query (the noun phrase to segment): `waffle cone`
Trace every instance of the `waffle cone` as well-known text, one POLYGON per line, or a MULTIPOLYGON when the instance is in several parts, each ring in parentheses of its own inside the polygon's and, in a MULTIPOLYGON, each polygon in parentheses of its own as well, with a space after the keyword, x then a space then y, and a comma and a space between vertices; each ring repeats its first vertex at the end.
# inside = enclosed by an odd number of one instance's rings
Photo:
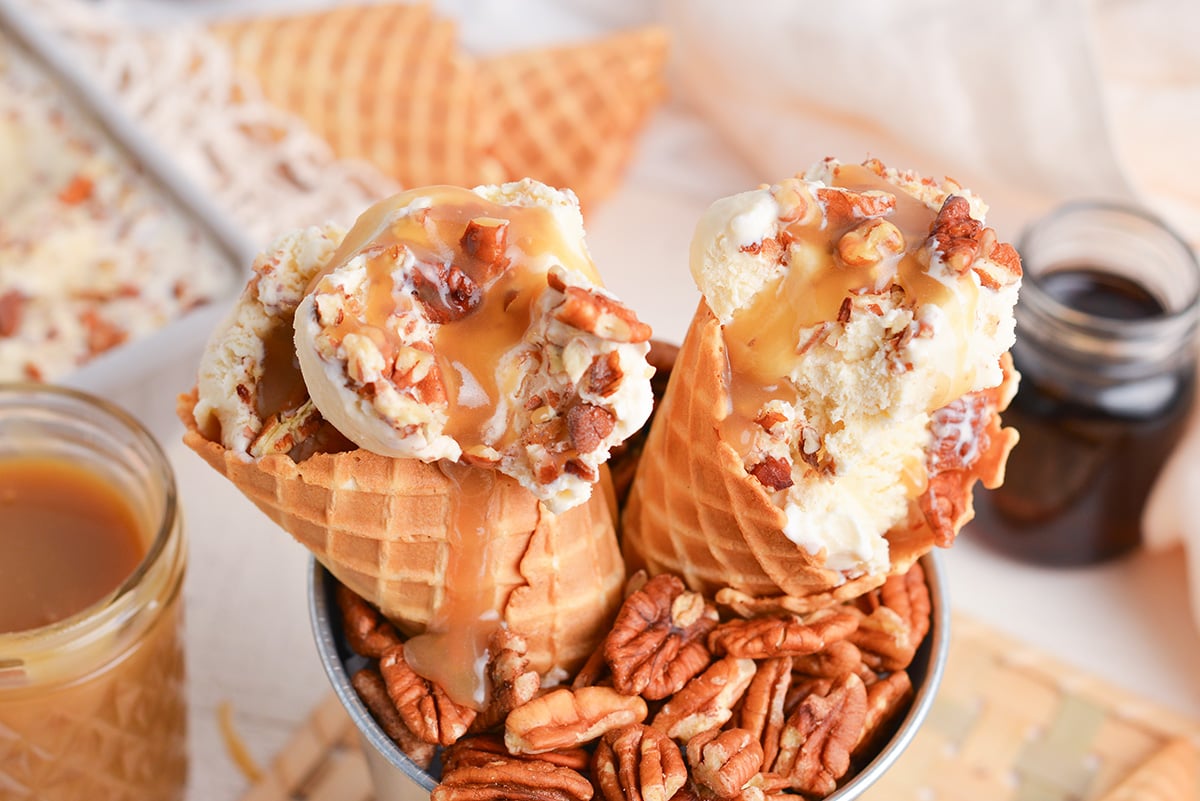
POLYGON ((456 26, 452 21, 437 17, 426 4, 384 4, 338 7, 311 13, 223 22, 212 27, 212 33, 230 46, 236 67, 256 78, 263 94, 272 104, 295 114, 327 142, 338 157, 366 160, 407 187, 445 183, 463 185, 492 181, 496 176, 485 170, 475 111, 475 74, 472 60, 458 50, 456 26))
MULTIPOLYGON (((731 407, 723 375, 729 370, 721 324, 702 300, 676 359, 668 386, 651 425, 623 515, 623 548, 629 569, 679 573, 692 589, 709 594, 745 615, 779 610, 804 612, 857 596, 885 581, 886 575, 867 575, 849 580, 823 566, 824 553, 811 554, 783 534, 786 517, 757 480, 748 475, 738 452, 721 438, 719 424, 731 407)), ((1004 461, 1017 435, 1010 429, 1000 429, 998 416, 991 414, 987 428, 991 444, 973 467, 948 473, 941 481, 940 525, 931 525, 918 498, 911 502, 908 518, 888 534, 891 573, 902 573, 937 544, 948 545, 960 526, 972 517, 971 490, 977 479, 992 487, 1002 482, 1004 461)), ((992 410, 1005 407, 1015 388, 1015 374, 1006 369, 1007 382, 986 396, 992 410)))
POLYGON ((476 60, 459 49, 454 21, 436 16, 428 3, 341 6, 311 13, 220 22, 210 31, 230 47, 237 69, 254 77, 267 101, 300 117, 340 157, 366 160, 406 187, 440 184, 471 185, 533 177, 553 186, 573 188, 585 210, 612 191, 621 178, 642 125, 665 95, 666 32, 660 28, 644 28, 570 46, 533 49, 476 60))
POLYGON ((545 511, 534 496, 514 480, 495 471, 458 465, 445 469, 418 461, 385 457, 363 450, 317 454, 299 463, 280 453, 249 462, 198 432, 192 413, 197 398, 194 393, 181 396, 177 412, 187 428, 183 441, 306 548, 344 585, 376 606, 406 634, 419 634, 443 611, 449 586, 471 586, 491 595, 490 606, 511 629, 527 638, 529 665, 542 674, 555 669, 573 671, 595 649, 620 601, 625 572, 612 525, 615 507, 610 490, 594 492, 590 501, 558 516, 545 511))
POLYGON ((552 185, 573 188, 585 210, 615 189, 631 155, 638 131, 666 94, 663 70, 667 53, 667 35, 662 29, 651 26, 572 46, 524 51, 479 62, 479 109, 488 151, 509 177, 531 177, 552 185))
POLYGON ((1194 745, 1188 740, 1181 738, 1173 741, 1159 751, 1113 788, 1102 796, 1100 801, 1193 801, 1200 796, 1200 758, 1194 745))

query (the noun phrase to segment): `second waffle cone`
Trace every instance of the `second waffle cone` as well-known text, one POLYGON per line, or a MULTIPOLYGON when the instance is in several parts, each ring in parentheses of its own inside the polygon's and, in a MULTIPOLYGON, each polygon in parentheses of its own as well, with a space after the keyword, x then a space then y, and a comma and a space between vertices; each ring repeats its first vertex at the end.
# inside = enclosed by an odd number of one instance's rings
POLYGON ((459 466, 447 471, 419 461, 385 457, 363 450, 318 454, 299 463, 280 453, 249 462, 204 437, 196 428, 192 413, 195 395, 181 396, 178 413, 188 429, 183 441, 234 484, 248 499, 302 544, 344 585, 377 607, 408 634, 421 633, 435 618, 452 584, 491 595, 488 600, 503 622, 527 639, 530 667, 542 674, 555 669, 574 670, 593 651, 619 601, 625 572, 613 528, 614 507, 609 487, 598 488, 589 501, 561 515, 553 515, 512 478, 482 468, 459 466), (463 522, 480 527, 479 542, 468 542, 463 522), (484 504, 483 508, 463 508, 474 500, 484 504))

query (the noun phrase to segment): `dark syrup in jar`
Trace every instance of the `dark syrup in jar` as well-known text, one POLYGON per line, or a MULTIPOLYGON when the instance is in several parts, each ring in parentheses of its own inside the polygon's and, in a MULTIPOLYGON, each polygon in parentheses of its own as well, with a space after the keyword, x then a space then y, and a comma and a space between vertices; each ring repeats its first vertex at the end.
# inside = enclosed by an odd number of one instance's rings
MULTIPOLYGON (((1180 436, 1190 411, 1194 389, 1194 360, 1186 358, 1132 387, 1104 377, 1105 366, 1079 354, 1079 363, 1066 364, 1076 375, 1095 371, 1094 381, 1067 379, 1061 362, 1046 361, 1036 336, 1019 330, 1013 361, 1022 375, 1017 395, 1002 416, 1005 425, 1016 427, 1021 439, 1009 457, 1004 485, 997 490, 976 492, 976 528, 982 539, 1001 550, 1026 561, 1061 566, 1095 563, 1123 554, 1139 545, 1141 510, 1164 462, 1180 436)), ((1091 266, 1045 273, 1039 280, 1040 290, 1070 309, 1106 321, 1142 322, 1162 318, 1168 313, 1162 302, 1138 282, 1091 266)))

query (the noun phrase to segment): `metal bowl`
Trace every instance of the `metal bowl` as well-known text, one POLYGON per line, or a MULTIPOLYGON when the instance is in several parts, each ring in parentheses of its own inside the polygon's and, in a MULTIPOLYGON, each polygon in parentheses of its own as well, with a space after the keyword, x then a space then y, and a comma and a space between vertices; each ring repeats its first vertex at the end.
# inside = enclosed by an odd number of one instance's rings
MULTIPOLYGON (((441 767, 436 763, 426 772, 403 753, 375 722, 351 685, 350 676, 367 664, 367 660, 352 653, 346 645, 334 596, 336 580, 313 558, 309 574, 309 611, 318 652, 327 675, 337 695, 357 727, 375 788, 377 801, 407 801, 426 798, 437 783, 441 767)), ((913 702, 891 739, 872 760, 825 801, 848 801, 858 798, 887 771, 908 745, 929 713, 942 677, 949 647, 950 612, 939 554, 931 553, 921 559, 930 589, 932 608, 931 629, 909 669, 915 691, 913 702)))

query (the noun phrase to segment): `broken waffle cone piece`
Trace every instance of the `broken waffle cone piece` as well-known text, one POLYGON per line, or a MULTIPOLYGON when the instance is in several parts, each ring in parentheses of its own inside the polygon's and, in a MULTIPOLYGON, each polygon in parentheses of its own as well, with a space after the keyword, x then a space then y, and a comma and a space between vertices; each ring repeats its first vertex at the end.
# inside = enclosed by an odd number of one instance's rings
POLYGON ((254 18, 219 23, 211 28, 213 35, 230 46, 237 68, 255 77, 267 101, 298 116, 342 158, 366 160, 405 186, 492 182, 500 176, 487 168, 476 116, 476 72, 472 60, 458 49, 455 22, 435 16, 428 4, 393 3, 339 7, 298 15, 254 18))
POLYGON ((455 22, 435 15, 430 5, 399 3, 340 7, 296 15, 227 21, 212 26, 212 33, 231 48, 236 68, 254 77, 267 101, 302 118, 342 158, 366 160, 407 187, 437 184, 473 185, 534 177, 553 185, 573 188, 585 209, 613 191, 625 169, 638 134, 664 96, 667 36, 663 28, 647 27, 563 47, 533 49, 476 60, 459 49, 455 22))
POLYGON ((651 26, 572 46, 524 51, 483 60, 479 63, 478 104, 488 153, 499 163, 508 177, 528 176, 556 186, 570 186, 585 208, 613 192, 630 158, 637 133, 667 93, 663 73, 667 52, 668 38, 663 30, 651 26))
POLYGON ((195 393, 181 397, 177 413, 188 428, 183 441, 306 548, 343 584, 378 608, 408 635, 457 627, 452 635, 438 637, 446 660, 467 655, 462 648, 484 648, 491 629, 503 622, 527 639, 530 666, 543 675, 552 670, 574 671, 592 652, 620 598, 625 574, 613 530, 613 504, 609 492, 594 492, 588 502, 555 516, 515 480, 490 469, 385 457, 360 449, 339 453, 320 453, 298 463, 285 454, 272 454, 250 461, 204 437, 195 427, 195 393), (478 616, 498 611, 493 624, 477 631, 483 642, 471 643, 470 631, 478 616))
POLYGON ((1152 756, 1110 790, 1097 801, 1193 801, 1200 796, 1200 756, 1195 745, 1188 740, 1181 738, 1172 741, 1152 756))
POLYGON ((933 547, 950 545, 971 514, 972 485, 998 486, 1016 433, 1001 427, 998 414, 1014 395, 1017 377, 1008 358, 1020 265, 1014 250, 983 225, 984 204, 951 180, 939 183, 871 161, 850 167, 829 159, 798 177, 717 201, 701 220, 692 244, 691 269, 703 295, 677 359, 664 400, 655 414, 623 517, 625 555, 631 569, 679 573, 689 584, 745 616, 780 611, 801 613, 861 594, 907 568, 933 547))

